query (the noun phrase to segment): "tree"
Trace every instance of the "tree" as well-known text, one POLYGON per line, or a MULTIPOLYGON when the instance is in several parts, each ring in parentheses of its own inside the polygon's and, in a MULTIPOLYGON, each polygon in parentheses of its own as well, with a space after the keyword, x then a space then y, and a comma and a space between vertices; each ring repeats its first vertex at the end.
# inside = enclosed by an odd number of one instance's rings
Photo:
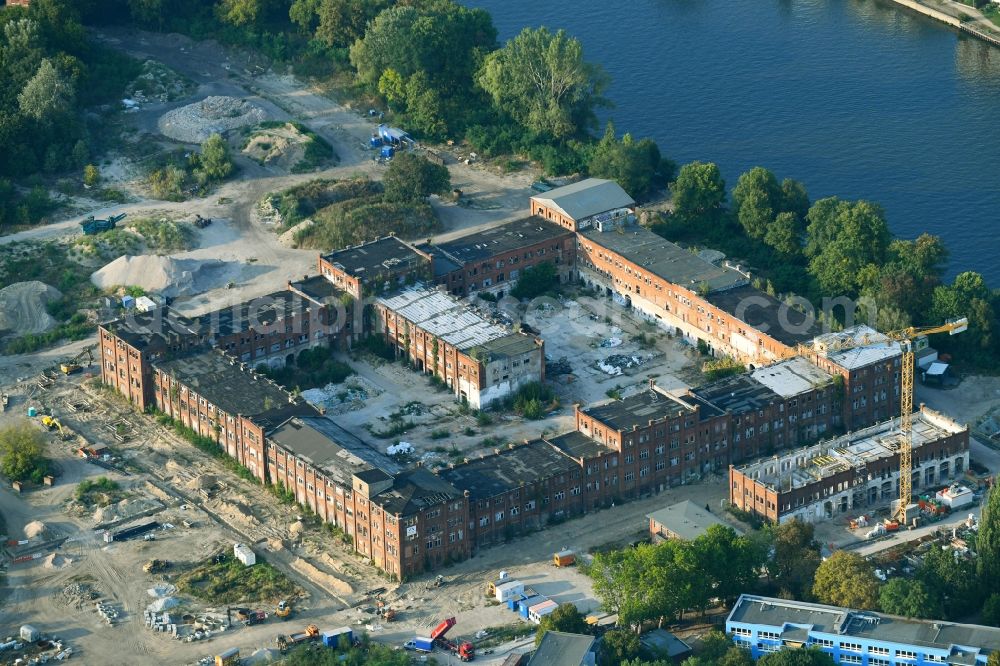
POLYGON ((432 163, 422 156, 411 152, 406 152, 396 155, 390 163, 383 179, 383 185, 386 198, 395 201, 408 201, 426 198, 432 194, 445 194, 450 188, 450 175, 446 167, 432 163))
POLYGON ((675 214, 689 220, 693 220, 719 208, 725 199, 725 184, 718 166, 713 163, 704 163, 696 161, 682 166, 676 180, 671 186, 675 214))
POLYGON ((94 164, 89 164, 84 167, 83 176, 83 183, 89 187, 92 187, 98 184, 100 180, 100 173, 98 168, 94 164))
POLYGON ((845 551, 837 551, 821 564, 816 571, 813 589, 813 593, 820 602, 840 606, 858 609, 873 609, 877 607, 879 583, 869 562, 858 554, 845 551))
POLYGON ((207 138, 201 145, 200 164, 200 169, 207 180, 217 182, 223 180, 233 171, 234 165, 229 150, 229 146, 220 134, 214 133, 207 138))
POLYGON ((634 632, 617 629, 612 629, 605 634, 602 640, 598 663, 602 666, 617 666, 631 659, 638 657, 641 646, 638 634, 634 632))
POLYGON ((814 537, 814 525, 798 520, 795 520, 766 528, 773 550, 773 555, 766 565, 768 576, 779 588, 783 597, 809 600, 816 570, 821 563, 820 548, 814 537))
POLYGON ((781 188, 773 173, 766 169, 758 166, 740 176, 732 194, 733 202, 740 224, 751 238, 760 239, 764 238, 770 225, 779 211, 782 195, 781 188))
POLYGON ((528 298, 535 298, 544 294, 559 284, 559 277, 556 267, 552 262, 544 261, 533 266, 523 269, 516 284, 510 291, 510 295, 519 299, 528 298))
POLYGON ((603 138, 596 146, 588 164, 588 171, 592 176, 614 180, 634 198, 642 198, 665 185, 672 178, 675 166, 671 161, 663 159, 655 142, 648 138, 635 142, 629 134, 625 134, 620 141, 616 137, 614 125, 609 121, 603 138))
POLYGON ((780 208, 781 212, 789 212, 793 214, 800 220, 805 220, 810 205, 808 193, 804 185, 800 182, 786 177, 781 184, 781 204, 780 208))
POLYGON ((987 662, 987 666, 1000 666, 1000 650, 990 652, 987 662))
MULTIPOLYGON (((976 351, 996 352, 993 344, 996 316, 992 303, 991 293, 982 276, 978 273, 969 271, 958 274, 951 285, 943 285, 936 287, 932 293, 930 315, 932 323, 941 323, 950 318, 965 317, 969 318, 969 330, 962 334, 959 344, 964 348, 976 351)), ((944 344, 950 347, 957 344, 945 339, 944 344)))
POLYGON ((729 646, 722 654, 706 653, 702 653, 688 658, 682 662, 682 666, 754 666, 755 662, 748 650, 736 646, 729 642, 729 646))
POLYGON ((55 119, 58 115, 67 113, 72 109, 75 99, 75 90, 70 79, 60 72, 49 59, 43 59, 36 73, 25 85, 18 97, 21 113, 31 117, 38 121, 49 122, 55 119))
POLYGON ((902 578, 894 578, 881 587, 879 594, 879 607, 886 613, 912 618, 933 618, 940 617, 941 611, 939 600, 933 598, 922 582, 918 580, 910 580, 902 578))
POLYGON ((48 470, 48 463, 44 456, 44 437, 32 424, 25 420, 21 420, 0 429, 0 471, 11 480, 16 481, 32 480, 39 483, 48 470))
POLYGON ((891 236, 881 206, 863 200, 854 202, 838 200, 835 196, 817 201, 809 210, 808 219, 806 254, 810 259, 809 271, 817 280, 824 296, 855 296, 862 285, 858 277, 868 265, 880 266, 885 262, 887 250, 891 236))
POLYGON ((984 603, 981 615, 981 622, 986 625, 993 626, 1000 626, 1000 593, 994 593, 989 596, 984 603))
POLYGON ((920 581, 940 606, 945 619, 956 620, 964 618, 981 603, 984 589, 976 574, 976 564, 969 560, 959 557, 952 551, 939 548, 931 548, 925 555, 915 574, 915 578, 920 581))
POLYGON ((539 645, 546 631, 558 631, 577 634, 587 634, 589 628, 584 617, 573 603, 563 603, 551 613, 543 617, 536 632, 535 645, 539 645))
POLYGON ((793 212, 780 212, 769 225, 763 239, 766 244, 783 255, 792 255, 797 253, 801 250, 799 241, 800 225, 799 220, 793 212))
POLYGON ((525 28, 502 48, 487 55, 477 75, 478 83, 500 109, 531 130, 558 139, 564 139, 582 134, 595 123, 594 108, 604 103, 601 95, 606 87, 608 79, 601 67, 584 62, 582 44, 561 30, 553 34, 545 26, 537 29, 525 28))
POLYGON ((810 648, 806 649, 783 649, 763 656, 756 662, 760 666, 834 666, 837 662, 827 653, 823 652, 817 648, 810 648))
POLYGON ((977 572, 980 585, 986 593, 993 595, 1000 594, 1000 490, 996 483, 986 496, 984 503, 976 539, 977 567, 977 572))
MULTIPOLYGON (((387 0, 297 0, 290 12, 299 4, 308 1, 314 5, 314 12, 318 19, 318 25, 315 31, 315 37, 330 47, 348 47, 364 36, 367 24, 392 4, 387 0)), ((300 7, 298 15, 305 16, 306 12, 300 7)), ((301 19, 292 18, 298 22, 303 23, 301 19)))
POLYGON ((738 535, 732 528, 720 525, 712 525, 707 529, 705 534, 698 536, 691 544, 708 576, 714 596, 720 598, 726 603, 732 602, 741 594, 753 588, 757 581, 759 572, 763 565, 765 553, 747 537, 738 535))

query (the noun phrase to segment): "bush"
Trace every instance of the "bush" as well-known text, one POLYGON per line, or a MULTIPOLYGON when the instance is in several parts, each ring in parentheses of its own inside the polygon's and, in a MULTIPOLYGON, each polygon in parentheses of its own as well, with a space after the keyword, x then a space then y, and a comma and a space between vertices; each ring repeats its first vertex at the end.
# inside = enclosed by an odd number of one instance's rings
POLYGON ((514 297, 520 299, 528 299, 540 296, 557 286, 559 282, 558 273, 555 265, 551 262, 545 261, 523 270, 516 284, 509 294, 514 297))
POLYGON ((44 436, 29 422, 23 419, 0 429, 0 471, 12 481, 20 481, 31 480, 36 483, 40 483, 49 470, 49 463, 44 454, 44 436))
POLYGON ((555 395, 551 388, 539 382, 532 382, 520 388, 515 396, 513 404, 515 412, 526 418, 534 420, 541 419, 549 409, 556 405, 555 395))

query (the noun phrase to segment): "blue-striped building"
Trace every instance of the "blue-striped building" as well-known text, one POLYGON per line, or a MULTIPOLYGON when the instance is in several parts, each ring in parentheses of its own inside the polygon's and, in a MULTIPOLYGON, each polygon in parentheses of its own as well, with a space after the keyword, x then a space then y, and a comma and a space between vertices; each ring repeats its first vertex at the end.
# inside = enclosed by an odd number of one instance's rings
POLYGON ((738 600, 727 619, 725 632, 740 646, 750 650, 755 659, 770 652, 788 648, 815 647, 829 653, 837 664, 865 666, 973 666, 985 664, 990 653, 1000 649, 1000 628, 927 620, 908 619, 869 611, 857 611, 845 608, 744 594, 738 600))

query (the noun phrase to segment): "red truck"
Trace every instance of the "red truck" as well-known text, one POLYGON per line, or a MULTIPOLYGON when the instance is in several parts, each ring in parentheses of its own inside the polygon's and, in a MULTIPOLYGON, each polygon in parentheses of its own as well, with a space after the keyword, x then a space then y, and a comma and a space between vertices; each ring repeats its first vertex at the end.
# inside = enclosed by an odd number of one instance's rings
POLYGON ((456 655, 461 661, 466 662, 472 661, 475 657, 475 648, 473 644, 469 642, 464 642, 458 643, 447 639, 446 634, 456 623, 456 619, 452 617, 443 621, 432 631, 430 636, 433 642, 440 647, 456 655))

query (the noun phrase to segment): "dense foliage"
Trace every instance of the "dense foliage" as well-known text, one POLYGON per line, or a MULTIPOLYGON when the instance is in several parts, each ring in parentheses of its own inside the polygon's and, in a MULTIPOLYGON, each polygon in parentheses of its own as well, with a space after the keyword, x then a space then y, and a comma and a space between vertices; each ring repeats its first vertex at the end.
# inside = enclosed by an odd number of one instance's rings
POLYGON ((0 471, 11 481, 24 481, 29 480, 40 484, 48 472, 49 464, 44 455, 44 437, 35 426, 26 420, 21 420, 0 429, 0 471))

